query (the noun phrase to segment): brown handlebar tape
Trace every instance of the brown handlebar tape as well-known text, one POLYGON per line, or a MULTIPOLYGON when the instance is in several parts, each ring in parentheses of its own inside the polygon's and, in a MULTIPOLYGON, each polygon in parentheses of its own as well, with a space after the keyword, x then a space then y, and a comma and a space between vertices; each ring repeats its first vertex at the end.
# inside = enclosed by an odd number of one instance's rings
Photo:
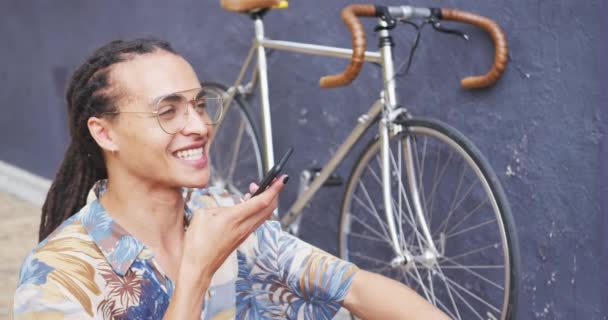
POLYGON ((320 86, 323 88, 331 88, 348 85, 358 76, 364 62, 364 56, 366 48, 366 43, 365 32, 358 18, 360 16, 372 17, 376 15, 376 9, 374 5, 364 4, 355 4, 347 6, 343 9, 341 15, 344 22, 350 30, 352 34, 352 38, 353 50, 351 60, 349 64, 343 72, 339 74, 325 76, 320 79, 320 86))
POLYGON ((494 63, 491 69, 484 75, 467 77, 461 80, 461 86, 466 89, 477 89, 491 86, 496 83, 504 72, 508 59, 508 48, 506 38, 504 33, 498 24, 491 19, 468 12, 455 9, 447 9, 441 8, 442 20, 448 20, 462 22, 478 26, 486 30, 490 35, 494 43, 495 49, 495 54, 494 63))

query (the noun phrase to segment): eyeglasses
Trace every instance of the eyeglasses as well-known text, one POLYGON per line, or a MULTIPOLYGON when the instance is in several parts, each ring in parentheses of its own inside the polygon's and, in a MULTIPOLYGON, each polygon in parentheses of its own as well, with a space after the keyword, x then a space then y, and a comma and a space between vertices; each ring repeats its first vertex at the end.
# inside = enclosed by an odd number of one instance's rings
POLYGON ((103 114, 137 113, 154 115, 157 119, 158 123, 163 131, 169 134, 175 134, 183 130, 188 123, 189 119, 189 106, 192 105, 194 110, 205 124, 210 125, 218 124, 223 114, 223 101, 221 91, 213 88, 196 88, 162 96, 154 100, 154 111, 124 111, 106 112, 103 114), (193 96, 193 99, 188 98, 193 96))

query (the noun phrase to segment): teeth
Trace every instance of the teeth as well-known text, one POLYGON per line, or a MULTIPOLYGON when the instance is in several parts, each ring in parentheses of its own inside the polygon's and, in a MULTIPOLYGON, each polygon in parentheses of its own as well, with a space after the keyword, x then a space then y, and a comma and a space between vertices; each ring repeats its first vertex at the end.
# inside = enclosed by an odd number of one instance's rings
POLYGON ((203 152, 203 147, 198 148, 185 150, 184 150, 176 152, 176 156, 181 159, 188 160, 197 160, 201 158, 202 158, 203 152))

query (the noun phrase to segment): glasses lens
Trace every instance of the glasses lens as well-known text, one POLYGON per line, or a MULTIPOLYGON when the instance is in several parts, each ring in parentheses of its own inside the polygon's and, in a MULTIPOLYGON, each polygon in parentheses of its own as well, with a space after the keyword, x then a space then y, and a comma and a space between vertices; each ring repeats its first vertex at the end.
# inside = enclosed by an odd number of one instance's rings
POLYGON ((176 133, 183 129, 187 119, 187 110, 188 100, 180 94, 172 94, 165 97, 159 101, 157 106, 158 116, 158 120, 161 127, 165 132, 172 134, 176 133))
POLYGON ((158 120, 161 127, 166 133, 174 134, 182 130, 188 122, 188 108, 192 101, 194 109, 201 119, 207 124, 217 124, 221 118, 223 109, 223 103, 221 91, 211 88, 203 88, 201 89, 195 89, 190 91, 177 93, 166 96, 159 101, 157 106, 158 114, 158 120))
POLYGON ((223 102, 221 92, 215 89, 209 88, 202 88, 198 93, 194 102, 194 106, 196 111, 207 124, 217 124, 221 118, 223 109, 223 102))

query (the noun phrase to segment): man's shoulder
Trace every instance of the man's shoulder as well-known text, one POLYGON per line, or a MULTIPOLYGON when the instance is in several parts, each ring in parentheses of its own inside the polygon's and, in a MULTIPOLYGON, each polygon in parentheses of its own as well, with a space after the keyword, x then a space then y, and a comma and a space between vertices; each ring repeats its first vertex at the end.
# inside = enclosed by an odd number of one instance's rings
POLYGON ((101 252, 85 228, 80 218, 80 212, 64 222, 46 238, 37 245, 28 255, 25 259, 22 265, 19 280, 19 285, 30 283, 40 285, 45 283, 47 275, 55 270, 59 269, 63 272, 72 270, 76 271, 78 265, 85 268, 90 265, 95 260, 103 257, 101 252))

